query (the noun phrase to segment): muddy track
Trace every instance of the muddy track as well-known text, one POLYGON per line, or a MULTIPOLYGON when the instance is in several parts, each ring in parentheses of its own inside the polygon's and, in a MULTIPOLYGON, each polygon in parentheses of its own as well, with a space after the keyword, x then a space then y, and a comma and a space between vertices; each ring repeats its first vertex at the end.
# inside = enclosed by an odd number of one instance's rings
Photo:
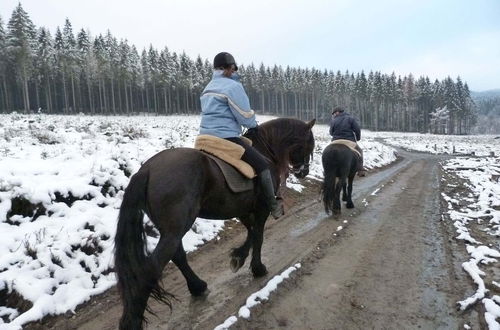
MULTIPOLYGON (((355 181, 354 194, 355 210, 345 210, 338 219, 327 216, 318 200, 318 184, 311 184, 302 195, 291 194, 287 201, 290 208, 286 216, 277 221, 269 220, 266 226, 262 255, 269 272, 264 278, 254 279, 248 268, 249 260, 237 274, 230 271, 228 253, 243 242, 245 233, 239 223, 232 223, 219 240, 211 242, 188 257, 192 267, 208 284, 210 292, 204 297, 195 299, 190 296, 181 274, 170 264, 165 271, 164 282, 166 289, 177 297, 171 313, 166 306, 149 301, 159 317, 149 316, 148 329, 212 329, 231 315, 235 315, 250 294, 258 290, 271 278, 299 261, 303 267, 280 286, 278 292, 272 295, 270 301, 253 309, 250 320, 239 319, 233 328, 248 329, 266 329, 283 327, 289 329, 400 329, 404 328, 453 329, 463 327, 462 316, 456 312, 455 303, 462 298, 464 283, 455 262, 461 258, 451 247, 449 228, 440 219, 438 156, 401 152, 402 160, 391 166, 355 181)), ((119 298, 115 289, 94 298, 73 315, 50 318, 40 323, 28 325, 27 329, 116 329, 121 310, 119 298)))

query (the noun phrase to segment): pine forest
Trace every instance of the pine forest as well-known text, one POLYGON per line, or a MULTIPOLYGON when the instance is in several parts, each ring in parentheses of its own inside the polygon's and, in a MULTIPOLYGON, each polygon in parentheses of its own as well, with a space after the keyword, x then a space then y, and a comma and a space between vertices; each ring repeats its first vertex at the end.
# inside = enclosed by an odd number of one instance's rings
MULTIPOLYGON (((0 18, 0 113, 19 112, 38 112, 50 114, 91 114, 108 115, 141 113, 154 115, 191 114, 200 112, 199 95, 213 74, 211 59, 191 58, 184 53, 177 53, 166 48, 159 50, 151 46, 140 51, 126 40, 118 40, 109 31, 104 35, 92 36, 90 31, 74 31, 71 22, 67 18, 62 28, 57 28, 54 35, 44 27, 36 27, 20 3, 6 23, 0 18)), ((428 77, 400 76, 378 72, 342 72, 308 68, 256 65, 239 65, 239 73, 252 106, 258 113, 328 121, 333 106, 342 106, 359 119, 364 129, 447 134, 468 134, 476 120, 476 109, 468 85, 459 77, 431 81, 428 77)))

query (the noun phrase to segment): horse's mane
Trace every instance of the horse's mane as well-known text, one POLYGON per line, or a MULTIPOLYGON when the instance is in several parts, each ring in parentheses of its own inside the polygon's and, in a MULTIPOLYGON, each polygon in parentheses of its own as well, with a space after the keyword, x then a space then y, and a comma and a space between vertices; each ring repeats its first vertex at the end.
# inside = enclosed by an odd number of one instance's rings
POLYGON ((286 150, 290 150, 297 146, 302 146, 308 142, 314 141, 314 138, 312 134, 306 135, 309 129, 308 125, 301 120, 290 118, 278 118, 266 122, 260 125, 258 129, 258 136, 254 136, 246 134, 246 136, 252 139, 258 149, 267 157, 272 160, 278 167, 280 172, 286 168, 288 163, 288 153, 282 151, 286 150))

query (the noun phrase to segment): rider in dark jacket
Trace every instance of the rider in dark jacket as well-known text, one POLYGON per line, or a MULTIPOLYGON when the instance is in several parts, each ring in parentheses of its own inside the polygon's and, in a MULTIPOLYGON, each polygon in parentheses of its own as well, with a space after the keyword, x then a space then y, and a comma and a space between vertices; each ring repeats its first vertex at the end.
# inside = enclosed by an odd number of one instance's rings
MULTIPOLYGON (((359 141, 361 137, 361 131, 358 122, 341 107, 336 107, 332 112, 332 118, 330 124, 330 130, 329 132, 332 137, 332 142, 333 140, 344 139, 349 140, 355 142, 359 141)), ((361 156, 360 160, 358 163, 358 176, 365 176, 365 171, 363 165, 363 154, 361 149, 356 142, 356 149, 360 152, 361 156)))

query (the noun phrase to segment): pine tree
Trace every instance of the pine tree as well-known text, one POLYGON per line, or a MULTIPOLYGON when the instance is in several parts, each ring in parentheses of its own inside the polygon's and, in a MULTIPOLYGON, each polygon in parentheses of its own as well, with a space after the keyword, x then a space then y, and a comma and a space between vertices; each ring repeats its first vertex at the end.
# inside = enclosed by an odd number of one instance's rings
POLYGON ((91 115, 95 113, 94 95, 93 88, 93 82, 96 78, 97 63, 92 48, 92 43, 91 38, 85 30, 81 29, 77 35, 77 42, 76 46, 77 54, 77 59, 79 64, 80 80, 82 83, 80 95, 82 95, 80 103, 84 108, 83 110, 90 111, 91 115), (85 87, 82 85, 85 84, 85 87))
POLYGON ((109 88, 110 92, 110 101, 113 115, 117 113, 117 109, 116 104, 117 103, 116 96, 116 79, 119 65, 118 44, 117 39, 113 36, 109 30, 108 30, 104 39, 105 54, 105 58, 107 63, 106 67, 107 69, 107 77, 109 78, 110 84, 109 88))
POLYGON ((7 73, 8 63, 6 45, 6 35, 3 24, 2 18, 0 16, 0 110, 4 108, 4 111, 8 111, 10 107, 9 96, 9 91, 7 87, 7 73))
MULTIPOLYGON (((53 72, 55 65, 55 59, 54 54, 53 41, 49 31, 44 28, 40 28, 38 35, 38 46, 35 59, 36 77, 37 85, 39 85, 45 102, 41 103, 37 98, 37 102, 40 107, 50 113, 54 111, 52 103, 52 82, 54 78, 53 72)), ((38 88, 36 88, 36 89, 38 93, 38 88)))
POLYGON ((63 40, 62 46, 63 44, 64 67, 66 76, 69 78, 71 95, 70 99, 71 101, 70 112, 78 112, 78 106, 76 102, 76 86, 75 86, 78 82, 76 81, 78 74, 78 64, 76 44, 75 35, 74 37, 72 26, 68 18, 66 18, 65 23, 62 34, 63 40))
POLYGON ((7 56, 10 63, 14 67, 17 81, 21 86, 22 92, 22 102, 25 112, 30 110, 29 80, 32 78, 33 63, 33 59, 36 43, 35 41, 36 35, 35 27, 28 15, 19 3, 13 12, 11 18, 8 23, 7 28, 6 42, 7 56))

